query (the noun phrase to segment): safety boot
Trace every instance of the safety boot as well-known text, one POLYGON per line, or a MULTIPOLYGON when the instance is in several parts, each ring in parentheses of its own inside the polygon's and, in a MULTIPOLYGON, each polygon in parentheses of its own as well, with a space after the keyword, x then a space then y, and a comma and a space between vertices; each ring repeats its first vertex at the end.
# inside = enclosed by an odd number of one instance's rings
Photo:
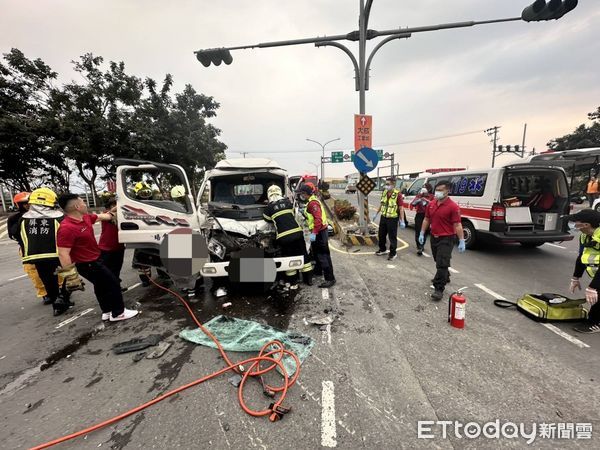
POLYGON ((313 285, 313 277, 312 270, 311 272, 307 272, 302 274, 304 284, 311 286, 313 285))

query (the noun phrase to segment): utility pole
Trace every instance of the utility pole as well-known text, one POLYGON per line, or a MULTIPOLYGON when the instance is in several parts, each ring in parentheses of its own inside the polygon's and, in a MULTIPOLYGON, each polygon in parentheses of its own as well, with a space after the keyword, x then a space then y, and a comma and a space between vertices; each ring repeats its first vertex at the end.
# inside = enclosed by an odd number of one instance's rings
POLYGON ((525 151, 526 134, 527 132, 527 123, 525 123, 524 126, 523 136, 522 143, 522 150, 525 151))
POLYGON ((491 141, 493 145, 492 160, 492 168, 494 167, 496 154, 497 150, 498 132, 501 127, 497 126, 495 126, 484 131, 492 138, 491 141))
POLYGON ((307 141, 315 143, 321 147, 322 148, 321 169, 321 178, 324 183, 324 163, 323 161, 325 157, 325 147, 329 144, 336 141, 339 141, 341 138, 332 139, 324 144, 322 144, 318 141, 307 138, 306 139, 307 141))

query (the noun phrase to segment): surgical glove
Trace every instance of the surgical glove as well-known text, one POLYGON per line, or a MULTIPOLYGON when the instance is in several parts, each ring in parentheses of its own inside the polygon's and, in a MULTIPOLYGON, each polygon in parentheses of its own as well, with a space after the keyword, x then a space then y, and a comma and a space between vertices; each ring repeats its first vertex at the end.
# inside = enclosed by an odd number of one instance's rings
POLYGON ((310 242, 315 242, 316 240, 317 235, 315 233, 311 233, 310 236, 310 242))
POLYGON ((590 288, 589 287, 585 289, 586 300, 590 305, 594 305, 598 300, 598 293, 596 289, 590 288))
POLYGON ((419 235, 419 236, 418 240, 419 244, 423 246, 425 243, 425 236, 423 231, 421 231, 419 235))
POLYGON ((404 229, 406 228, 406 224, 404 220, 400 220, 399 225, 400 229, 404 229))
POLYGON ((458 245, 458 249, 459 253, 461 253, 465 252, 466 248, 466 244, 464 239, 460 239, 458 245))
POLYGON ((570 284, 569 290, 571 293, 575 293, 576 290, 581 290, 581 286, 580 283, 579 278, 572 278, 570 284))
POLYGON ((78 273, 75 264, 71 264, 64 267, 57 268, 57 275, 62 276, 64 281, 64 285, 67 291, 71 292, 79 290, 84 291, 84 284, 81 278, 78 273))

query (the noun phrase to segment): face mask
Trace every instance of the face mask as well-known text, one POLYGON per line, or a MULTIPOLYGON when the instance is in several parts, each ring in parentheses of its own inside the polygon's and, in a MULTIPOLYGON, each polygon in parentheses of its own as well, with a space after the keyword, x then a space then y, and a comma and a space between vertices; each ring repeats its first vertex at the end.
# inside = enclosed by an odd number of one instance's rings
POLYGON ((445 195, 446 194, 442 191, 435 191, 435 198, 436 200, 440 200, 444 199, 445 195))
POLYGON ((393 188, 393 186, 391 185, 386 185, 386 189, 389 191, 391 191, 393 188))

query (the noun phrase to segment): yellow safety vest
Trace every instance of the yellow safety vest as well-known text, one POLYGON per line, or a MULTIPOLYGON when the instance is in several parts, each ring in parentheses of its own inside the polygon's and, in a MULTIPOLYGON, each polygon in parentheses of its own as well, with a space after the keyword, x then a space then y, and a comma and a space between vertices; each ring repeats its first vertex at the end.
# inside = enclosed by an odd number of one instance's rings
POLYGON ((397 189, 393 189, 389 199, 387 195, 388 191, 383 190, 381 198, 381 217, 392 218, 397 218, 399 217, 397 201, 398 196, 401 192, 397 189))
POLYGON ((581 262, 586 265, 586 271, 589 276, 593 278, 597 271, 600 264, 600 228, 597 228, 591 237, 582 233, 580 236, 580 242, 584 247, 581 258, 581 262))
POLYGON ((314 216, 308 212, 308 204, 312 201, 317 201, 321 209, 322 219, 323 224, 327 227, 328 223, 326 213, 320 200, 313 194, 308 198, 307 206, 304 211, 305 216, 307 220, 307 224, 311 232, 314 227, 314 216))

